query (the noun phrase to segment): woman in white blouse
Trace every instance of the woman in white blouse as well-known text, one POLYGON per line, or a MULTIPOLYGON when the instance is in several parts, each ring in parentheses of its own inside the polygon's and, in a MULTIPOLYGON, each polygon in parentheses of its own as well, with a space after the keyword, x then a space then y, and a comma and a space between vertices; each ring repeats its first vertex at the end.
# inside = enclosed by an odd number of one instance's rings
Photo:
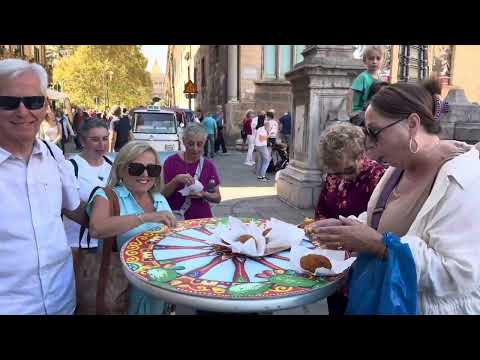
POLYGON ((417 305, 421 314, 480 314, 480 224, 478 220, 480 171, 479 151, 467 144, 439 138, 440 128, 441 101, 439 97, 440 87, 436 81, 427 81, 423 85, 399 83, 384 88, 374 96, 366 112, 365 130, 367 137, 367 146, 372 154, 391 165, 375 189, 369 202, 366 213, 361 214, 358 219, 330 219, 318 221, 313 227, 311 236, 322 242, 330 249, 343 249, 369 254, 388 261, 389 250, 384 244, 391 235, 407 245, 411 252, 416 271, 417 305), (399 179, 391 192, 379 219, 374 213, 382 210, 375 208, 390 179, 395 176, 399 179))
POLYGON ((42 122, 40 126, 39 137, 42 139, 60 146, 61 141, 62 137, 62 129, 60 124, 55 117, 51 110, 49 109, 46 114, 46 118, 42 122))
POLYGON ((256 171, 257 179, 260 181, 265 182, 270 180, 266 177, 266 173, 270 160, 269 152, 267 148, 268 134, 269 127, 267 122, 265 122, 265 115, 259 115, 258 118, 255 130, 255 149, 259 155, 260 159, 257 163, 256 171))

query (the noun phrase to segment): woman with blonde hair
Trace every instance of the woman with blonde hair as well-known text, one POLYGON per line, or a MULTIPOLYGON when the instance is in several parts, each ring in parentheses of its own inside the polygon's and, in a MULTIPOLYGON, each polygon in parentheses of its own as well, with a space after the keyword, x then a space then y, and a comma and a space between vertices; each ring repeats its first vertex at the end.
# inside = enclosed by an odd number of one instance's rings
MULTIPOLYGON (((156 151, 145 141, 133 141, 126 144, 120 151, 113 164, 107 187, 111 188, 118 199, 120 211, 120 216, 112 216, 110 212, 110 206, 107 195, 103 189, 98 189, 93 195, 87 205, 86 210, 90 217, 90 231, 92 237, 103 239, 115 236, 118 250, 130 238, 142 232, 160 230, 165 226, 174 227, 175 221, 168 203, 164 196, 159 191, 161 168, 160 161, 156 151)), ((141 315, 164 314, 165 302, 154 299, 136 288, 131 288, 129 295, 128 314, 141 315)))
POLYGON ((45 118, 42 122, 40 126, 39 137, 43 140, 47 141, 56 145, 60 147, 62 138, 62 128, 60 124, 51 110, 49 109, 46 114, 45 118))

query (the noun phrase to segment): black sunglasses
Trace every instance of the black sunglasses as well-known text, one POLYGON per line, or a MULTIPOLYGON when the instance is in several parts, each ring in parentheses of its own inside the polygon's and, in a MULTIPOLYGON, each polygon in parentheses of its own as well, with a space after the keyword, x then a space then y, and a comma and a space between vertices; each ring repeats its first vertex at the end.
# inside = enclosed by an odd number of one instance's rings
POLYGON ((146 168, 149 177, 159 177, 161 173, 161 165, 151 164, 150 164, 146 166, 144 165, 145 164, 132 162, 128 166, 128 171, 129 175, 134 176, 139 176, 143 174, 146 168))
POLYGON ((0 109, 7 110, 14 110, 18 108, 22 102, 27 109, 32 110, 37 110, 42 108, 45 102, 45 96, 30 96, 22 97, 4 96, 0 96, 0 109))
POLYGON ((368 129, 366 126, 362 128, 365 135, 365 136, 369 138, 376 144, 378 143, 379 134, 384 130, 408 118, 402 118, 382 128, 375 130, 368 129))

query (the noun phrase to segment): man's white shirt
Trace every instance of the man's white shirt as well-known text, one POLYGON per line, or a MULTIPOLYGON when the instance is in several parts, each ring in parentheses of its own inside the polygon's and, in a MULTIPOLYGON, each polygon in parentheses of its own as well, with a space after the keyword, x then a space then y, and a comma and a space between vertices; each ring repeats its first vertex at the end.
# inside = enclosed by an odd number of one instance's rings
POLYGON ((70 164, 64 157, 61 150, 57 146, 50 144, 54 159, 44 143, 36 139, 31 157, 28 162, 14 156, 0 146, 0 198, 2 202, 0 221, 0 314, 73 314, 75 307, 75 287, 72 256, 66 237, 61 215, 61 209, 74 210, 80 205, 78 184, 70 164))

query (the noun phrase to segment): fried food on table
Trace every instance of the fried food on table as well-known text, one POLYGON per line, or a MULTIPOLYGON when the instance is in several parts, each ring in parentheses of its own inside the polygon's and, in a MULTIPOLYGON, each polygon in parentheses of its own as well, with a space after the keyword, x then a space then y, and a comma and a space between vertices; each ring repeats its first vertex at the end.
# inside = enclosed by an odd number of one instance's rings
POLYGON ((303 256, 300 260, 300 264, 301 268, 309 271, 313 274, 317 268, 325 268, 331 270, 332 266, 330 260, 326 257, 322 255, 314 254, 308 254, 310 255, 303 256))

